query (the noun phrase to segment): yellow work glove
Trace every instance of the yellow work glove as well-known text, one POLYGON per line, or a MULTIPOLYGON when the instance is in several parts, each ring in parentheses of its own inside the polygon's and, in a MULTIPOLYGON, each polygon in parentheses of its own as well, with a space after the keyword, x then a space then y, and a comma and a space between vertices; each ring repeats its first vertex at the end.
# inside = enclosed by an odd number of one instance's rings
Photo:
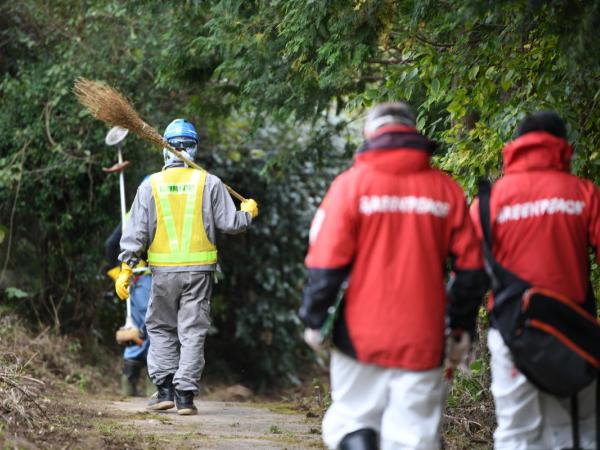
POLYGON ((257 217, 258 213, 258 206, 255 200, 251 199, 247 199, 242 202, 240 207, 241 211, 248 212, 251 216, 253 218, 257 217))
POLYGON ((129 295, 128 290, 129 282, 134 270, 125 263, 121 263, 121 270, 115 282, 115 289, 118 296, 121 300, 126 300, 129 295))
POLYGON ((116 266, 107 271, 107 275, 114 281, 112 282, 116 282, 121 270, 120 266, 116 266))

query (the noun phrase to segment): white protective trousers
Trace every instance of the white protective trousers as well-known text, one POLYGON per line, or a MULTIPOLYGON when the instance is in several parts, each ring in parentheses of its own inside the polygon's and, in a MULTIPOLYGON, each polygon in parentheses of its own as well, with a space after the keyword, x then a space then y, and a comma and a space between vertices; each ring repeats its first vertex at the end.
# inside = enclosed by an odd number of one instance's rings
POLYGON ((440 433, 442 413, 446 390, 441 368, 427 371, 412 371, 400 369, 389 369, 374 365, 363 364, 333 349, 331 356, 330 370, 332 403, 323 420, 323 439, 328 448, 335 450, 345 435, 357 430, 367 428, 375 430, 380 436, 382 450, 438 450, 441 442, 440 433))
MULTIPOLYGON (((523 374, 516 369, 509 350, 498 331, 490 328, 488 335, 488 346, 491 353, 492 393, 494 397, 497 421, 497 428, 494 434, 494 450, 557 450, 572 447, 572 433, 570 399, 556 397, 542 392, 529 382, 523 374)), ((595 449, 596 381, 579 393, 578 397, 579 407, 579 430, 581 448, 588 449, 595 449)))

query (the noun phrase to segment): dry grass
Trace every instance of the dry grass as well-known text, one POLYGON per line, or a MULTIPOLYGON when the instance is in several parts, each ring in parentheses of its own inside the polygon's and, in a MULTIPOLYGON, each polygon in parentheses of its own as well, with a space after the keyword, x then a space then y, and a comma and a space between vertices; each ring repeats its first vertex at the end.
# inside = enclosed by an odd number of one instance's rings
POLYGON ((30 428, 49 420, 43 408, 39 403, 45 383, 42 381, 24 374, 26 370, 26 365, 21 365, 20 361, 7 362, 7 355, 3 355, 3 367, 0 371, 0 416, 9 425, 23 426, 30 428))
POLYGON ((0 420, 8 430, 25 428, 31 430, 46 425, 49 419, 43 407, 43 394, 47 387, 46 383, 33 375, 33 363, 40 351, 30 350, 38 341, 37 337, 28 336, 24 330, 19 326, 18 322, 14 316, 0 317, 0 420))
POLYGON ((35 335, 21 323, 15 315, 0 315, 0 448, 47 448, 60 447, 63 442, 69 442, 73 429, 84 426, 90 413, 72 403, 77 396, 89 391, 92 386, 104 386, 102 374, 88 367, 83 367, 80 358, 80 348, 79 343, 63 336, 55 336, 47 329, 35 335))
POLYGON ((444 423, 443 430, 447 450, 478 449, 492 449, 492 437, 495 421, 493 401, 488 388, 482 387, 479 375, 472 378, 458 378, 453 384, 449 397, 449 404, 444 415, 444 423))
POLYGON ((471 366, 471 374, 466 375, 459 371, 456 372, 447 397, 447 405, 444 417, 443 432, 447 450, 478 449, 491 449, 493 440, 492 436, 495 425, 495 415, 492 395, 490 390, 491 378, 489 364, 490 356, 485 344, 486 328, 480 326, 479 333, 480 338, 475 345, 475 353, 477 358, 471 366))

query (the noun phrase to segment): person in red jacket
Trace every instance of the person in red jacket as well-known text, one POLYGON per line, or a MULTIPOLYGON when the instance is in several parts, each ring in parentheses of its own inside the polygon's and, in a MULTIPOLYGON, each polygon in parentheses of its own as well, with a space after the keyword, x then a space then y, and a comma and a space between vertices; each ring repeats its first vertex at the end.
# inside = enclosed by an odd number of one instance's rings
MULTIPOLYGON (((590 273, 588 251, 590 245, 596 249, 596 255, 600 255, 600 191, 591 181, 579 178, 570 173, 570 165, 573 149, 568 143, 565 123, 555 112, 540 111, 527 116, 518 127, 515 139, 503 148, 504 175, 493 185, 490 200, 490 217, 494 258, 504 267, 532 285, 552 290, 581 305, 595 316, 596 304, 589 280, 590 273)), ((491 353, 492 391, 494 397, 497 417, 497 428, 494 434, 495 449, 558 449, 571 447, 571 420, 569 399, 559 399, 539 390, 514 366, 510 353, 499 332, 493 325, 488 334, 488 345, 491 353)), ((579 426, 582 448, 595 448, 595 382, 579 394, 579 426)), ((482 239, 478 198, 471 207, 472 217, 482 239)), ((493 298, 490 299, 489 309, 493 306, 493 298)))
POLYGON ((319 348, 319 332, 344 280, 349 281, 333 332, 334 347, 331 357, 331 386, 333 403, 323 418, 323 439, 329 448, 356 449, 387 448, 440 449, 440 425, 445 394, 442 369, 445 351, 446 316, 455 338, 449 340, 451 361, 458 362, 470 347, 469 340, 474 331, 477 312, 487 285, 480 248, 462 190, 450 177, 429 165, 434 144, 416 130, 414 113, 406 104, 397 102, 377 105, 368 114, 364 129, 365 142, 356 155, 353 166, 334 179, 311 224, 309 250, 305 261, 308 273, 299 315, 306 326, 305 339, 313 348, 319 348), (453 272, 447 293, 445 287, 446 267, 450 258, 453 272))

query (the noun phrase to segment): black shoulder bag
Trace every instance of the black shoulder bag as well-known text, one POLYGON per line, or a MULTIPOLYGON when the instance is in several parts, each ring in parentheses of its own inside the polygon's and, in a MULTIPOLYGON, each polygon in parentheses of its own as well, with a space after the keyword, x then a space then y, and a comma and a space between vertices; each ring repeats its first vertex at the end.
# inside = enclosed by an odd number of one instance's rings
MULTIPOLYGON (((574 448, 578 448, 577 393, 596 379, 600 370, 600 324, 597 319, 573 301, 559 294, 543 288, 533 286, 500 265, 495 259, 492 252, 492 229, 490 219, 490 203, 491 185, 486 181, 481 181, 479 193, 479 212, 484 237, 483 248, 487 273, 491 278, 494 297, 494 305, 490 314, 492 323, 500 333, 511 353, 516 367, 527 377, 529 381, 541 390, 559 397, 571 397, 573 422, 574 448)), ((600 393, 600 382, 597 391, 597 435, 599 426, 598 400, 600 393)), ((600 436, 597 436, 598 446, 600 450, 600 436)))

